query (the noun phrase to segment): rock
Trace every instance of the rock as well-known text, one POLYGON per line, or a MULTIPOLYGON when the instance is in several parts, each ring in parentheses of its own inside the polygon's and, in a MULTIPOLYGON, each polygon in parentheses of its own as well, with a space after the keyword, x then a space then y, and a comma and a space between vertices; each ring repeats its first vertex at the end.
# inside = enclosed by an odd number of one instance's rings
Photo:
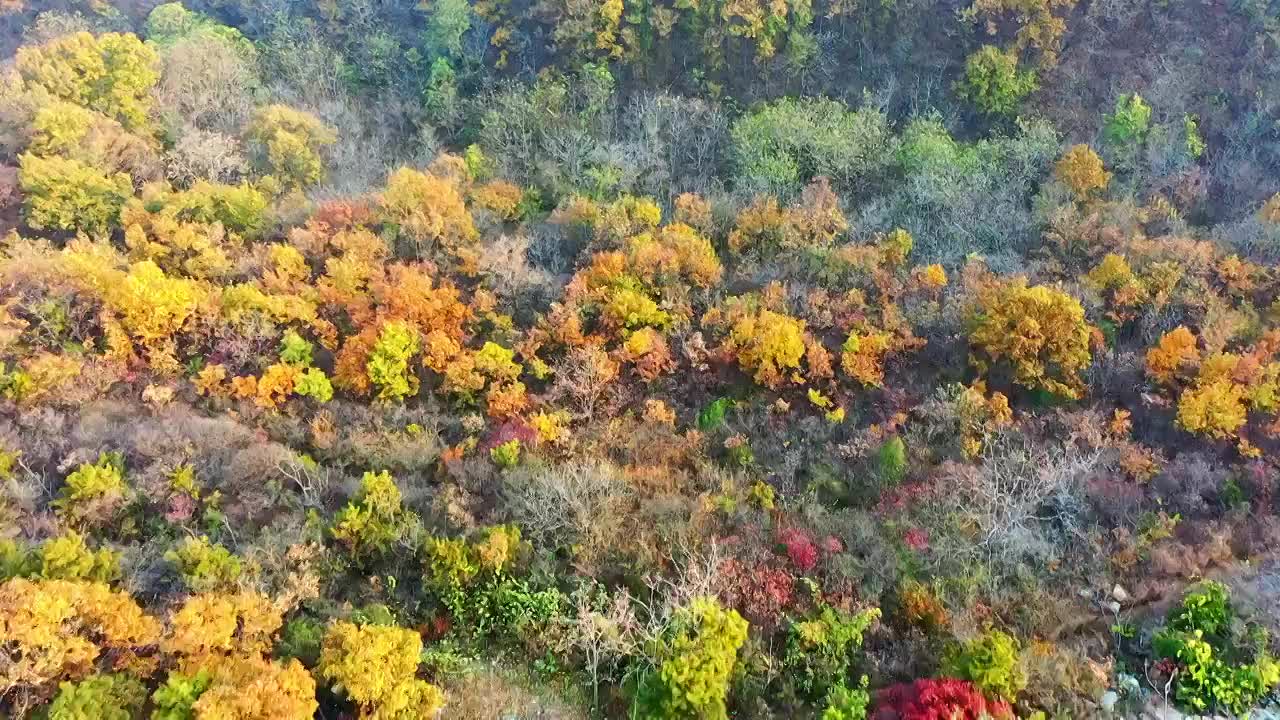
POLYGON ((1113 614, 1118 614, 1121 609, 1121 603, 1114 601, 1109 601, 1101 604, 1102 607, 1113 614))
POLYGON ((1121 585, 1116 584, 1112 590, 1112 597, 1117 601, 1121 603, 1126 603, 1131 599, 1129 594, 1121 585))

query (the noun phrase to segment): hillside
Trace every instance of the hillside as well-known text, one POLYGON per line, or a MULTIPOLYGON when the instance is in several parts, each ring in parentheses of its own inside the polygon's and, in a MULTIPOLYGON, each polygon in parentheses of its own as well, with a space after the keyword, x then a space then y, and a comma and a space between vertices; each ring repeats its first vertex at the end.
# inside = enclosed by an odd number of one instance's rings
POLYGON ((1276 717, 1280 693, 1280 9, 1262 1, 1085 0, 319 0, 0 0, 0 600, 0 718, 63 720, 549 719, 846 720, 1276 717))

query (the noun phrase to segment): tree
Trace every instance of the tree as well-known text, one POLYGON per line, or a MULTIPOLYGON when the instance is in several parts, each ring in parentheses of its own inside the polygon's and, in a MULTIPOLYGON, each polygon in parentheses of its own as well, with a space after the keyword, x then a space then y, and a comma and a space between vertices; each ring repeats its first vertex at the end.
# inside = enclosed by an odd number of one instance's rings
POLYGON ((431 719, 437 716, 444 706, 444 694, 435 686, 416 678, 422 647, 421 636, 413 630, 385 625, 358 625, 340 620, 329 627, 323 643, 318 674, 332 683, 336 691, 352 700, 359 708, 361 720, 411 720, 415 718, 431 719))
POLYGON ((151 102, 149 93, 159 78, 159 63, 157 53, 132 34, 108 33, 95 37, 86 31, 58 37, 40 46, 19 48, 15 57, 15 67, 28 90, 44 92, 51 96, 101 113, 120 122, 130 130, 146 129, 151 102))
POLYGON ((19 184, 25 196, 26 221, 35 229, 82 231, 95 234, 105 233, 117 224, 121 208, 132 195, 132 183, 128 175, 121 173, 109 174, 80 161, 56 156, 42 157, 27 152, 20 157, 19 184))
POLYGON ((1144 140, 1150 127, 1151 109, 1137 92, 1118 97, 1113 113, 1107 116, 1103 130, 1104 136, 1108 142, 1120 146, 1125 146, 1144 140))
POLYGON ((30 702, 60 682, 80 680, 90 675, 96 666, 107 665, 118 669, 145 666, 143 659, 160 635, 159 623, 145 614, 127 594, 113 591, 103 583, 60 580, 32 581, 16 577, 0 585, 0 698, 11 699, 19 709, 30 707, 30 702))
POLYGON ((398 225, 404 233, 421 247, 429 251, 439 248, 455 258, 466 260, 470 256, 468 252, 479 236, 457 184, 446 178, 402 167, 391 174, 381 195, 381 204, 389 219, 398 225))
POLYGON ((638 702, 642 717, 657 720, 723 720, 727 719, 726 700, 730 679, 737 661, 737 652, 746 640, 748 624, 734 609, 725 610, 715 599, 702 597, 691 601, 689 605, 676 612, 665 634, 654 649, 658 662, 656 671, 648 675, 639 691, 638 702))
POLYGON ((957 84, 957 92, 963 98, 968 100, 983 114, 998 116, 1009 116, 1014 114, 1022 100, 1037 89, 1039 83, 1033 70, 1020 69, 1017 53, 1003 50, 991 45, 985 45, 966 59, 964 76, 957 84))
POLYGON ((1055 177, 1069 188, 1079 199, 1085 200, 1093 190, 1105 190, 1111 178, 1111 174, 1105 170, 1101 158, 1086 144, 1076 144, 1064 154, 1055 167, 1055 177))
POLYGON ((895 142, 885 113, 870 108, 852 111, 843 103, 821 98, 807 98, 799 100, 785 99, 759 108, 741 117, 731 128, 733 151, 738 170, 738 186, 746 189, 786 194, 797 192, 806 183, 819 176, 825 176, 842 189, 857 190, 878 178, 892 158, 895 142))
POLYGON ((1071 399, 1079 398, 1084 388, 1079 374, 1091 363, 1090 332, 1080 302, 1063 291, 1045 286, 1028 286, 1025 276, 983 289, 970 315, 969 343, 972 349, 971 361, 983 374, 995 363, 1005 363, 1012 369, 1013 382, 1033 390, 1042 390, 1071 399))
POLYGON ((465 0, 435 0, 429 5, 426 35, 427 45, 433 53, 450 58, 458 58, 462 53, 462 37, 471 26, 471 4, 465 0))
POLYGON ((306 187, 315 184, 324 178, 324 164, 320 152, 337 140, 336 131, 310 113, 280 104, 273 104, 260 109, 251 122, 247 135, 253 149, 255 162, 265 171, 270 173, 287 188, 306 187))
POLYGON ((347 505, 335 516, 331 532, 335 540, 343 544, 357 560, 380 556, 391 550, 401 540, 407 539, 416 521, 416 516, 402 507, 400 491, 390 474, 384 471, 379 473, 366 472, 361 481, 361 489, 358 497, 347 505))
POLYGON ((801 320, 766 309, 762 309, 755 313, 745 315, 735 322, 725 343, 726 348, 735 354, 742 370, 751 374, 756 382, 767 387, 776 389, 789 379, 787 373, 797 375, 805 352, 805 323, 801 320))

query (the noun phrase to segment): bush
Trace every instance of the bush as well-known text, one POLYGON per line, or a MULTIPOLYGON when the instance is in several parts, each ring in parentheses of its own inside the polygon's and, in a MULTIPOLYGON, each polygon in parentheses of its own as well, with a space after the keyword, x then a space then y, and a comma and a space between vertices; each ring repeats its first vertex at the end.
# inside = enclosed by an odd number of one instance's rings
POLYGON ((866 191, 879 179, 893 155, 895 142, 885 115, 877 110, 867 109, 851 111, 843 103, 821 98, 806 98, 800 100, 786 99, 762 107, 744 116, 734 123, 730 133, 738 171, 738 188, 750 191, 770 191, 785 196, 798 192, 805 183, 823 175, 845 190, 866 191))
POLYGON ((418 633, 408 629, 391 626, 369 625, 360 626, 347 622, 336 622, 330 628, 324 640, 318 671, 319 675, 333 684, 335 691, 351 700, 359 707, 362 717, 400 717, 435 718, 444 706, 444 695, 436 686, 415 678, 422 651, 422 642, 418 633))
POLYGON ((715 599, 698 598, 677 612, 665 634, 652 651, 658 668, 645 676, 638 690, 637 702, 640 717, 655 720, 723 720, 727 718, 726 698, 730 679, 737 661, 737 652, 747 638, 748 623, 733 610, 724 610, 715 599))
POLYGON ((92 676, 82 681, 61 683, 59 691, 47 711, 48 720, 131 720, 140 712, 147 698, 146 689, 137 678, 124 674, 107 674, 92 676))
POLYGON ((1280 686, 1280 664, 1267 652, 1268 634, 1261 626, 1238 623, 1226 586, 1216 582, 1207 581, 1187 592, 1180 605, 1172 610, 1166 624, 1152 639, 1152 647, 1158 657, 1174 663, 1178 670, 1172 677, 1175 688, 1175 697, 1180 704, 1198 713, 1229 711, 1237 715, 1244 715, 1264 697, 1280 686))
POLYGON ((1026 676, 1019 658, 1020 647, 1016 639, 1000 630, 990 630, 966 642, 955 644, 949 647, 943 658, 942 671, 944 675, 970 681, 984 693, 992 698, 1012 703, 1026 685, 1026 676))

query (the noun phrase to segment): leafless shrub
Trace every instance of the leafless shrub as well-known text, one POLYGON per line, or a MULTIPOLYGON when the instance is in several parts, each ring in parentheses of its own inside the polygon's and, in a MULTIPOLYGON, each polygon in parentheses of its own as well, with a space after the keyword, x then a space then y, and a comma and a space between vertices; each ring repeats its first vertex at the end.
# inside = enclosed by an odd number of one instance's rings
POLYGON ((729 141, 727 118, 719 108, 702 100, 661 93, 644 95, 635 99, 624 113, 627 146, 633 149, 633 158, 636 165, 636 189, 662 199, 668 206, 682 191, 706 194, 715 189, 720 167, 724 163, 729 141))
POLYGON ((934 550, 941 561, 963 562, 978 560, 989 562, 1000 568, 1011 568, 1028 559, 1046 560, 1059 555, 1063 541, 1080 533, 1077 523, 1085 514, 1083 495, 1084 483, 1100 463, 1103 450, 1083 450, 1033 442, 1020 431, 1008 431, 994 435, 987 440, 978 466, 954 464, 952 475, 942 481, 948 491, 939 495, 935 511, 967 531, 953 542, 938 542, 934 550))
POLYGON ((530 243, 528 236, 521 234, 511 235, 503 234, 491 243, 487 243, 482 249, 481 267, 486 271, 488 284, 500 298, 511 301, 518 310, 531 310, 530 305, 540 307, 550 298, 554 288, 554 279, 551 274, 542 268, 530 264, 528 254, 530 243))
POLYGON ((161 113, 172 121, 181 118, 184 122, 203 129, 233 134, 242 127, 254 105, 254 93, 259 84, 255 68, 234 46, 214 38, 194 37, 174 44, 164 55, 161 79, 154 92, 161 113))
POLYGON ((508 473, 504 478, 505 507, 519 526, 542 543, 551 546, 579 546, 586 559, 607 551, 625 531, 625 510, 631 503, 632 490, 617 467, 606 462, 596 460, 549 466, 525 466, 508 473))
POLYGON ((206 180, 218 183, 235 183, 247 170, 247 162, 240 152, 239 143, 233 138, 224 134, 192 127, 184 131, 172 150, 165 157, 167 177, 179 185, 188 186, 199 180, 206 180))

